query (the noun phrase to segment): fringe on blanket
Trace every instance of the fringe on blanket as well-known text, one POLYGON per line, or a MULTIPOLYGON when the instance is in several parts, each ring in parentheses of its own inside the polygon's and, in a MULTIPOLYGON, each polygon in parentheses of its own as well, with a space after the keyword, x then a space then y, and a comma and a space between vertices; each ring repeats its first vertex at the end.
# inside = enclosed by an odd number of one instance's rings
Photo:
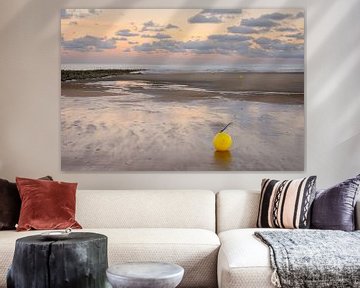
POLYGON ((271 276, 271 283, 276 287, 281 288, 281 284, 279 276, 277 272, 277 268, 276 270, 275 268, 271 276))

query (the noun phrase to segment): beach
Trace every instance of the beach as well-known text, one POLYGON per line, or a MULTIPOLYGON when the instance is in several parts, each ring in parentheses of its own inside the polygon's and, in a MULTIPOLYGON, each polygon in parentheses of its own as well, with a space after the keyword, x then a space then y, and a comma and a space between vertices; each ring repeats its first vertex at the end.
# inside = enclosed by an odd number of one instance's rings
POLYGON ((134 71, 137 73, 119 73, 99 78, 62 80, 61 101, 61 160, 62 170, 71 171, 300 171, 304 169, 304 73, 279 73, 223 72, 200 72, 148 73, 148 71, 134 71), (232 123, 226 131, 233 138, 233 145, 228 152, 215 152, 212 143, 214 135, 231 121, 232 123))

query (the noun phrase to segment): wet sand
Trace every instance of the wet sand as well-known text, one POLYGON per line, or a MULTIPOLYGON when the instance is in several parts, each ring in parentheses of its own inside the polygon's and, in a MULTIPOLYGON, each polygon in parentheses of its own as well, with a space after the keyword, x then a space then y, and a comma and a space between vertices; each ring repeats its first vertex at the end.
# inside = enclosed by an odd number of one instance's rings
POLYGON ((171 73, 169 74, 152 74, 120 75, 104 79, 62 82, 61 113, 62 141, 62 170, 73 171, 213 171, 217 170, 256 171, 276 170, 299 171, 304 169, 304 118, 303 73, 171 73), (233 146, 229 152, 214 152, 212 141, 215 134, 229 122, 234 122, 226 131, 233 137, 233 146))

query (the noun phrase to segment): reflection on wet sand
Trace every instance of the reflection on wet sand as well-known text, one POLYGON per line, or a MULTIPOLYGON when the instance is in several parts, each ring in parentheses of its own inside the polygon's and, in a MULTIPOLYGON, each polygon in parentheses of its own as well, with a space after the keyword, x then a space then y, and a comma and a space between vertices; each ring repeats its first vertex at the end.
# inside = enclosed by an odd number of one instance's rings
POLYGON ((217 166, 218 164, 219 168, 223 168, 225 170, 229 170, 226 168, 228 168, 232 161, 232 156, 231 151, 215 151, 214 154, 214 159, 217 166))

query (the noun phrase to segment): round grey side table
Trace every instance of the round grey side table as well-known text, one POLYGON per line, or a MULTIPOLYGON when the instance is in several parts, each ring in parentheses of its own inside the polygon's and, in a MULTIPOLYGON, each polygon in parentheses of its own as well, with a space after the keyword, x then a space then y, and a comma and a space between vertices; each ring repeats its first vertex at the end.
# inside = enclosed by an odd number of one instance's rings
POLYGON ((178 265, 169 263, 153 262, 136 262, 130 263, 119 264, 109 267, 106 272, 108 280, 114 288, 176 288, 180 283, 184 274, 184 269, 178 265))

